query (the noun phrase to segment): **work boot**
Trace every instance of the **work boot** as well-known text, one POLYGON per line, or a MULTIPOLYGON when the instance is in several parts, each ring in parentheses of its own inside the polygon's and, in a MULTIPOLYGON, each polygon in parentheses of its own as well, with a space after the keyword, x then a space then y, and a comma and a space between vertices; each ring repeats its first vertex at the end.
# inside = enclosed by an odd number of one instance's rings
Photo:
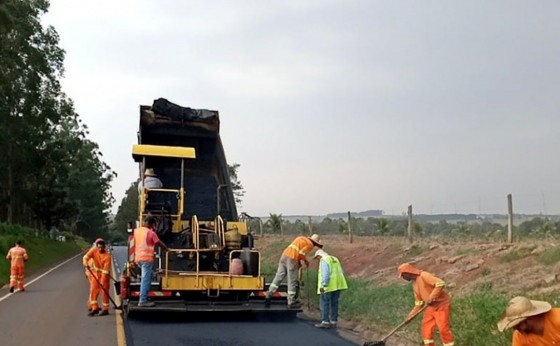
POLYGON ((329 324, 331 329, 336 329, 337 327, 337 323, 335 322, 330 322, 329 324))
POLYGON ((12 293, 14 292, 15 287, 10 287, 10 288, 9 292, 12 293))
POLYGON ((144 302, 140 302, 138 303, 138 307, 154 307, 156 304, 154 302, 150 301, 146 301, 144 302))
POLYGON ((320 328, 327 329, 331 328, 331 324, 327 322, 320 322, 322 323, 318 323, 314 325, 316 328, 320 328))
POLYGON ((288 303, 288 308, 293 309, 301 308, 302 304, 302 303, 298 301, 295 301, 293 302, 289 304, 288 303))
POLYGON ((89 313, 88 311, 88 316, 91 317, 99 314, 99 310, 97 309, 93 310, 92 309, 89 313))
POLYGON ((109 314, 110 313, 106 310, 101 310, 103 311, 99 312, 98 316, 105 316, 109 314))

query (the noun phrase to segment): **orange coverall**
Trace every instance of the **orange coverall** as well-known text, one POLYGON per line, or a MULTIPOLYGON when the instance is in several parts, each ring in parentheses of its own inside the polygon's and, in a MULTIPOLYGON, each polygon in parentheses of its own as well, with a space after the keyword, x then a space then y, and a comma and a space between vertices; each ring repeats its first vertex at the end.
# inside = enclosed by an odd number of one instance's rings
POLYGON ((543 335, 533 334, 524 334, 516 330, 513 333, 513 337, 512 346, 547 346, 556 344, 560 344, 560 308, 555 308, 544 314, 544 328, 543 335))
POLYGON ((110 271, 112 258, 110 253, 106 252, 106 251, 102 253, 97 247, 93 247, 83 256, 83 266, 91 268, 91 273, 86 268, 86 275, 90 283, 90 289, 88 307, 91 311, 99 310, 98 300, 98 296, 103 290, 102 300, 102 311, 109 311, 109 296, 105 292, 109 292, 110 286, 110 271), (100 282, 103 286, 99 286, 100 282))
POLYGON ((451 303, 449 295, 444 291, 445 283, 442 279, 438 278, 430 273, 419 270, 416 279, 413 283, 413 288, 415 300, 415 306, 409 314, 409 317, 417 313, 427 301, 432 301, 432 304, 427 307, 424 313, 421 326, 421 330, 424 346, 435 346, 433 337, 436 326, 438 327, 443 346, 454 346, 454 338, 450 330, 450 313, 451 303))
POLYGON ((28 260, 28 256, 26 250, 22 246, 16 245, 9 250, 6 258, 11 261, 10 284, 10 288, 15 288, 17 287, 20 291, 24 291, 24 281, 25 267, 24 262, 28 260))

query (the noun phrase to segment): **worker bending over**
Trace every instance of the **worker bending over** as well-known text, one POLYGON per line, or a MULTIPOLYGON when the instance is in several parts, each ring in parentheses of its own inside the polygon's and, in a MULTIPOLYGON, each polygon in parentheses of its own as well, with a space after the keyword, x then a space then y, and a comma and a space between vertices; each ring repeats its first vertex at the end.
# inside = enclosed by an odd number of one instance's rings
POLYGON ((416 268, 407 262, 399 266, 398 270, 400 277, 405 280, 413 282, 413 289, 415 301, 415 305, 407 317, 408 323, 420 311, 425 303, 427 307, 424 313, 421 328, 421 332, 424 346, 434 346, 435 344, 433 337, 436 326, 439 330, 443 346, 454 346, 454 338, 450 330, 450 322, 451 300, 449 296, 444 290, 445 282, 441 279, 428 272, 416 268))

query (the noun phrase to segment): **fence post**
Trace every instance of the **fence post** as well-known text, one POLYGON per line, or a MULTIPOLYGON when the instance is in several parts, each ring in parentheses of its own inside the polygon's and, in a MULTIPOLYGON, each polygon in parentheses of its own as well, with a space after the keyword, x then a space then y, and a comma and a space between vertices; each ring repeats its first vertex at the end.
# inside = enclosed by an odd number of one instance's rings
POLYGON ((412 210, 412 205, 409 205, 408 208, 408 239, 411 244, 413 241, 413 237, 412 233, 413 229, 412 210))
POLYGON ((508 207, 508 243, 513 243, 512 235, 513 221, 513 214, 512 195, 510 194, 507 195, 508 207))
POLYGON ((348 212, 348 224, 349 238, 349 242, 352 243, 353 243, 352 229, 351 224, 351 214, 349 210, 348 212))
POLYGON ((311 236, 313 233, 312 225, 312 221, 311 216, 308 216, 308 225, 309 235, 311 236))

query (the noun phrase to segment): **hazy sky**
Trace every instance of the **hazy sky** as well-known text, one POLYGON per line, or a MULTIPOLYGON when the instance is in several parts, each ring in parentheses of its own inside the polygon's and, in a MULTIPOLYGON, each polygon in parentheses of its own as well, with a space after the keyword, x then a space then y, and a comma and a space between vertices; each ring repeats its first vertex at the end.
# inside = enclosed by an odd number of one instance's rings
POLYGON ((60 45, 66 52, 64 90, 75 102, 76 110, 90 129, 90 138, 100 145, 104 160, 119 174, 111 189, 119 205, 128 186, 137 178, 138 169, 131 157, 131 148, 137 139, 139 105, 148 105, 161 96, 182 106, 219 110, 221 121, 221 135, 229 164, 240 163, 239 177, 246 191, 240 211, 264 217, 270 213, 316 215, 337 212, 383 209, 387 214, 400 214, 412 203, 415 213, 507 213, 507 193, 513 194, 514 212, 560 214, 560 1, 538 1, 450 1, 299 0, 287 1, 183 1, 177 0, 95 1, 51 0, 51 11, 43 19, 60 33, 60 45))

